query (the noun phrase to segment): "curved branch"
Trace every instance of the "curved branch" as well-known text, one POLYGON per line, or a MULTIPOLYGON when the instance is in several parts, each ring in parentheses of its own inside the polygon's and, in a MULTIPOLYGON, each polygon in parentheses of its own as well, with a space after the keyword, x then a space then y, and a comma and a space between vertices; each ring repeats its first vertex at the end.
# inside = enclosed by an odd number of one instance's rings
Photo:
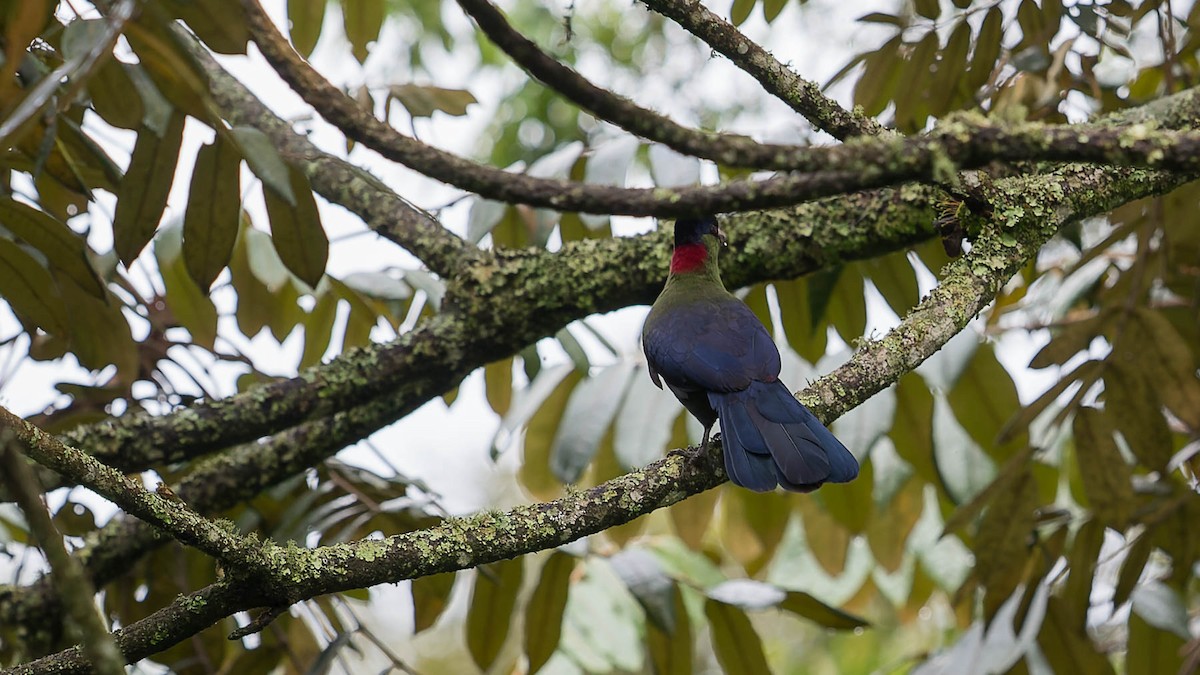
POLYGON ((840 140, 856 137, 881 135, 888 131, 872 118, 847 110, 823 94, 817 85, 800 77, 754 41, 748 38, 735 27, 703 6, 699 0, 641 0, 647 7, 673 20, 756 79, 765 90, 786 103, 804 116, 814 125, 840 140))
POLYGON ((531 76, 595 116, 649 140, 661 143, 683 154, 706 158, 727 166, 775 170, 791 170, 804 161, 808 148, 804 146, 759 143, 745 136, 700 131, 683 126, 666 117, 595 85, 576 71, 553 58, 510 25, 500 10, 487 0, 457 0, 464 11, 472 17, 483 32, 531 76))
POLYGON ((331 123, 355 140, 392 159, 427 175, 491 199, 561 210, 628 215, 687 216, 793 205, 813 199, 912 180, 953 183, 958 168, 973 168, 994 160, 1091 160, 1169 168, 1194 168, 1200 165, 1200 157, 1194 151, 1200 144, 1200 133, 1154 132, 1144 128, 1116 129, 1094 126, 1043 127, 1029 124, 1010 130, 990 125, 983 118, 965 124, 961 117, 940 126, 934 133, 907 138, 893 136, 858 139, 844 145, 797 150, 796 170, 812 172, 786 174, 765 180, 739 180, 712 187, 656 188, 638 189, 596 185, 510 173, 472 162, 404 136, 356 104, 302 60, 255 0, 243 0, 252 36, 265 57, 290 86, 331 123))

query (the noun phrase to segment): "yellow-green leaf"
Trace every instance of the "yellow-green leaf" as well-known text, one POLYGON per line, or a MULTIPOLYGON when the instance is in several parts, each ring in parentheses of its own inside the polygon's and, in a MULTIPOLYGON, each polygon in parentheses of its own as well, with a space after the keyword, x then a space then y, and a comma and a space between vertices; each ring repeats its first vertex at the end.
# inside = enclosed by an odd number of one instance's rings
POLYGON ((514 558, 480 568, 477 572, 465 624, 467 646, 474 662, 482 669, 486 671, 496 659, 509 633, 514 608, 521 589, 524 572, 524 558, 514 558))
POLYGON ((31 321, 48 333, 65 336, 67 325, 67 312, 52 276, 36 259, 11 240, 0 238, 0 298, 7 302, 18 315, 31 321))
POLYGON ((780 604, 780 608, 810 620, 824 627, 837 630, 849 630, 870 626, 869 621, 826 604, 807 593, 791 590, 780 604))
POLYGON ((948 400, 957 420, 976 442, 993 458, 1004 462, 1027 443, 1027 433, 1019 433, 1003 444, 998 441, 1000 433, 1009 417, 1021 405, 1013 379, 998 361, 990 344, 983 344, 976 351, 948 394, 948 400))
POLYGON ((507 413, 511 405, 513 390, 512 380, 513 358, 509 358, 487 364, 484 369, 485 388, 486 398, 493 411, 502 417, 507 413))
POLYGON ((130 266, 154 235, 163 214, 173 181, 182 138, 185 116, 174 110, 169 116, 165 131, 160 136, 148 126, 141 126, 132 154, 129 166, 119 186, 113 225, 114 249, 125 266, 130 266))
POLYGON ((985 588, 984 613, 989 620, 1021 582, 1029 549, 1030 539, 1036 523, 1034 511, 1037 505, 1037 487, 1027 470, 1014 481, 1012 489, 999 493, 983 516, 976 538, 976 560, 975 573, 981 585, 985 588))
POLYGON ((714 600, 708 599, 705 604, 705 614, 708 619, 714 652, 724 672, 728 675, 759 675, 770 672, 763 649, 761 638, 742 609, 738 607, 714 600))
POLYGON ((1086 406, 1078 410, 1074 419, 1073 428, 1078 466, 1083 483, 1092 511, 1100 521, 1118 530, 1124 529, 1135 505, 1135 498, 1132 486, 1132 472, 1117 446, 1109 420, 1100 411, 1086 406))
POLYGON ((269 216, 273 243, 284 265, 294 274, 311 287, 315 288, 323 275, 328 257, 329 245, 327 236, 322 226, 316 203, 307 177, 297 167, 289 166, 290 183, 295 202, 294 207, 270 189, 262 190, 269 216))
POLYGON ((694 672, 692 651, 693 645, 691 622, 678 584, 672 584, 671 588, 674 623, 673 631, 669 632, 652 621, 647 623, 646 643, 655 675, 690 675, 694 672))
POLYGON ((320 36, 326 8, 327 0, 288 0, 288 18, 290 26, 290 36, 292 44, 300 54, 306 58, 310 56, 320 36))
POLYGON ((105 288, 88 259, 88 249, 85 239, 61 221, 46 213, 8 197, 0 197, 0 226, 44 255, 50 268, 67 276, 94 297, 105 298, 105 288))
POLYGON ((933 415, 934 401, 928 386, 920 375, 911 371, 897 381, 896 402, 892 427, 889 434, 898 455, 912 466, 919 476, 929 483, 937 484, 940 480, 933 458, 933 415))
POLYGON ((187 271, 200 288, 207 290, 230 259, 238 233, 241 204, 239 179, 241 155, 234 144, 219 135, 215 142, 201 147, 197 154, 191 180, 183 227, 183 254, 187 271))
POLYGON ((368 55, 371 43, 377 40, 382 27, 386 12, 384 0, 341 0, 344 28, 346 35, 352 46, 353 55, 361 63, 365 62, 368 55))
POLYGON ((567 602, 571 578, 576 562, 574 557, 561 552, 554 552, 542 568, 540 579, 527 604, 525 617, 524 650, 529 662, 527 673, 536 673, 550 658, 557 648, 560 639, 564 612, 567 602))

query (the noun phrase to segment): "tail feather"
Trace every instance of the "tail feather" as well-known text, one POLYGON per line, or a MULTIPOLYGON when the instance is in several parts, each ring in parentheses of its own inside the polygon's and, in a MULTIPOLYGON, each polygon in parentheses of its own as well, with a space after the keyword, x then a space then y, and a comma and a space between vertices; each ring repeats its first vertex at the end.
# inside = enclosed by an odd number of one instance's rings
POLYGON ((777 483, 773 460, 750 418, 744 402, 739 400, 731 400, 727 406, 718 410, 723 419, 729 418, 731 423, 722 422, 722 440, 726 470, 731 480, 736 484, 758 492, 766 492, 774 489, 777 483))
POLYGON ((789 490, 805 492, 815 489, 825 482, 847 482, 858 475, 858 464, 852 454, 802 405, 796 400, 782 383, 754 381, 747 389, 734 392, 709 394, 710 402, 721 420, 726 466, 731 479, 737 484, 758 491, 771 490, 778 484, 789 490))

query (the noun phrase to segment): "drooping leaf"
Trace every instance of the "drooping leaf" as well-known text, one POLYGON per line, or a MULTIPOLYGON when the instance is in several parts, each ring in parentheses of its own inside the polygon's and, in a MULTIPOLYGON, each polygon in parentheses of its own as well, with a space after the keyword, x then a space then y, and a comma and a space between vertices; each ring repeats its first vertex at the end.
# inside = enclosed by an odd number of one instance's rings
POLYGON ((691 622, 678 584, 671 584, 671 598, 672 612, 675 618, 674 630, 666 631, 653 622, 648 623, 646 641, 650 659, 656 675, 689 675, 693 674, 692 633, 691 622))
POLYGON ((724 672, 730 675, 752 675, 770 672, 768 666, 760 637, 743 610, 735 606, 709 599, 705 603, 705 613, 708 620, 715 654, 724 672))
POLYGON ((555 475, 564 483, 575 483, 592 460, 624 397, 634 370, 632 361, 622 360, 610 366, 579 384, 572 393, 565 409, 550 451, 550 466, 555 475))
POLYGON ((1125 675, 1157 675, 1161 673, 1180 673, 1187 672, 1188 668, 1185 658, 1191 638, 1186 639, 1175 633, 1155 625, 1135 610, 1129 618, 1127 647, 1125 657, 1125 675))
POLYGON ((172 16, 181 18, 196 35, 211 49, 221 54, 245 54, 250 32, 244 12, 240 4, 229 0, 161 0, 161 4, 172 16))
POLYGON ((467 646, 473 660, 482 670, 487 670, 498 656, 510 630, 512 616, 522 584, 524 573, 524 558, 516 558, 492 564, 477 572, 465 624, 467 646))
POLYGON ((456 577, 456 572, 447 572, 418 578, 413 580, 411 590, 414 615, 414 632, 419 633, 431 627, 446 608, 456 577))
POLYGON ((512 357, 487 364, 484 369, 485 389, 486 398, 493 411, 502 417, 507 413, 511 405, 513 391, 512 378, 513 360, 512 357))
POLYGON ((297 167, 289 166, 289 180, 295 200, 295 207, 271 190, 264 190, 263 194, 270 220, 272 241, 280 259, 290 271, 311 287, 315 288, 324 273, 329 251, 329 241, 322 225, 316 203, 307 177, 297 167))
POLYGON ((316 303, 305 319, 304 345, 299 366, 302 369, 319 364, 329 346, 336 317, 339 300, 338 296, 329 289, 323 288, 317 292, 316 303))
POLYGON ((1019 408, 1020 402, 1013 379, 999 362, 991 345, 984 344, 977 349, 972 358, 953 386, 947 397, 957 420, 970 435, 990 456, 999 461, 1005 461, 1027 443, 1027 434, 1018 434, 1006 443, 998 443, 1000 433, 1012 411, 1019 408))
POLYGON ((825 512, 812 496, 802 496, 797 501, 797 508, 803 522, 805 537, 809 550, 824 570, 832 576, 839 576, 845 568, 849 546, 852 539, 852 534, 825 512))
POLYGON ((780 604, 780 608, 810 620, 824 627, 836 630, 853 630, 871 625, 867 620, 828 605, 824 603, 807 593, 791 590, 780 604))
POLYGON ((36 259, 11 240, 0 238, 0 295, 16 312, 49 333, 65 336, 68 323, 67 310, 49 271, 36 259))
POLYGON ((565 376, 544 370, 540 377, 558 380, 553 390, 544 397, 528 421, 525 437, 523 461, 519 474, 524 485, 538 499, 549 499, 557 496, 561 490, 561 484, 555 477, 550 468, 550 454, 553 440, 557 432, 571 392, 581 379, 580 373, 572 368, 565 376))
POLYGON ((183 224, 183 255, 187 271, 201 289, 207 290, 230 259, 238 232, 241 203, 239 172, 241 156, 236 146, 219 135, 215 142, 201 147, 197 154, 188 195, 188 201, 183 224))
POLYGON ((386 13, 385 0, 342 0, 341 4, 342 10, 344 30, 352 46, 352 53, 360 63, 364 63, 370 51, 370 44, 378 39, 386 13))
POLYGON ((898 379, 896 391, 896 407, 889 435, 898 455, 912 466, 919 476, 931 484, 940 481, 933 460, 933 416, 934 402, 928 386, 919 374, 911 372, 898 379))
POLYGON ((207 293, 200 289, 186 270, 182 254, 182 223, 174 223, 160 229, 155 237, 154 252, 165 288, 165 300, 175 319, 191 333, 194 342, 211 349, 215 343, 217 324, 217 311, 207 293))
POLYGON ((525 617, 524 648, 529 664, 527 673, 536 673, 546 663, 557 648, 561 634, 564 611, 567 603, 572 574, 575 568, 576 558, 561 552, 554 552, 542 568, 539 581, 527 603, 525 617))
POLYGON ((288 0, 288 19, 290 27, 289 35, 293 45, 300 54, 306 58, 310 56, 320 36, 327 4, 327 0, 288 0))
POLYGON ((389 97, 400 102, 412 117, 431 117, 434 112, 441 112, 454 116, 461 116, 466 114, 468 106, 478 102, 471 92, 463 89, 451 89, 429 85, 419 85, 408 83, 389 87, 389 97))
POLYGON ((1117 446, 1111 425, 1103 413, 1093 408, 1086 407, 1078 410, 1074 419, 1073 428, 1078 466, 1083 483, 1092 511, 1100 521, 1119 530, 1124 528, 1135 506, 1135 498, 1132 485, 1132 472, 1117 446))
POLYGON ((674 609, 672 590, 676 583, 668 576, 657 558, 649 552, 640 548, 627 548, 612 556, 609 560, 614 570, 644 610, 650 623, 668 632, 674 629, 677 619, 674 609))
POLYGON ((35 249, 45 257, 50 268, 67 276, 94 297, 101 298, 105 296, 105 289, 98 276, 88 259, 86 241, 63 222, 46 213, 8 197, 0 197, 0 231, 6 230, 35 249))
POLYGON ((1161 410, 1161 402, 1155 382, 1151 381, 1145 374, 1127 366, 1122 361, 1114 361, 1104 371, 1105 391, 1105 416, 1116 430, 1120 431, 1134 455, 1143 466, 1160 471, 1164 470, 1173 453, 1171 431, 1161 410))
POLYGON ((866 534, 868 543, 877 562, 886 570, 893 573, 899 571, 903 562, 909 536, 924 510, 924 482, 917 477, 912 477, 884 507, 875 509, 867 526, 866 534))
POLYGON ((263 183, 291 206, 295 206, 296 198, 291 186, 291 179, 288 166, 279 154, 273 141, 264 133, 256 128, 247 126, 236 126, 230 131, 230 136, 251 170, 263 183))
POLYGON ((1014 481, 1012 489, 998 494, 982 518, 976 537, 975 549, 977 553, 975 572, 980 583, 985 588, 984 615, 990 619, 1021 582, 1030 544, 1030 538, 1036 525, 1034 510, 1037 505, 1036 485, 1027 471, 1014 481))
POLYGON ((1000 7, 994 5, 986 14, 975 42, 967 77, 970 90, 974 92, 986 84, 990 78, 1002 49, 1003 27, 1004 18, 1000 7))
POLYGON ((152 239, 162 217, 174 179, 175 168, 182 140, 185 116, 173 111, 161 136, 148 126, 143 126, 139 131, 128 168, 119 186, 113 225, 114 248, 122 262, 128 267, 138 256, 147 243, 152 239))

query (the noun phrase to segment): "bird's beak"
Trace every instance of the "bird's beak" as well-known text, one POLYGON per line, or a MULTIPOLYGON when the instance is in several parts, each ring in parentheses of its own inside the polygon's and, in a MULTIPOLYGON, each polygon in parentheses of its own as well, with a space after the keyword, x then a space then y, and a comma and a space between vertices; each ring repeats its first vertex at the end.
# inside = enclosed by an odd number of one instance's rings
POLYGON ((718 226, 716 229, 716 235, 720 242, 723 247, 727 247, 728 243, 726 233, 718 226))

